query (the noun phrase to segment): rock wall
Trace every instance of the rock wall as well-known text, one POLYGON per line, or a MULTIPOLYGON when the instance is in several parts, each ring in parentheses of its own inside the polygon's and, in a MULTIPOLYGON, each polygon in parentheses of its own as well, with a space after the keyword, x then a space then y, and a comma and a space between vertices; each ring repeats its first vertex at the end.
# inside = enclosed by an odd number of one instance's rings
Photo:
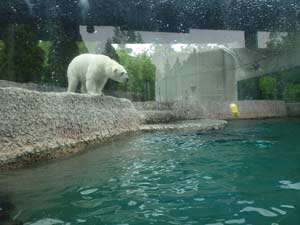
MULTIPOLYGON (((152 103, 139 103, 138 108, 142 111, 138 111, 129 100, 107 96, 94 96, 82 94, 68 93, 37 92, 19 88, 11 87, 0 89, 0 168, 10 168, 23 167, 34 163, 68 155, 84 150, 88 144, 105 140, 109 138, 126 132, 142 130, 148 131, 182 129, 212 129, 221 128, 227 123, 223 121, 207 120, 193 121, 186 124, 175 125, 174 121, 182 120, 209 119, 232 119, 229 108, 230 102, 210 102, 205 104, 195 101, 185 101, 161 106, 162 110, 152 110, 156 105, 152 103), (150 125, 140 125, 145 122, 150 125), (163 124, 174 122, 170 125, 163 124), (154 125, 159 123, 161 126, 154 125)), ((287 117, 286 103, 279 101, 237 101, 241 119, 246 118, 260 118, 287 117)), ((299 115, 300 109, 298 105, 291 105, 288 111, 290 115, 299 115)))
POLYGON ((0 88, 0 167, 22 167, 35 161, 39 161, 43 159, 55 158, 69 153, 73 153, 81 150, 80 145, 84 145, 93 141, 102 140, 126 132, 138 130, 140 123, 140 115, 129 100, 116 98, 107 96, 91 96, 82 94, 68 93, 44 93, 17 88, 0 88))
POLYGON ((161 103, 153 101, 142 101, 144 102, 138 101, 140 102, 134 102, 134 104, 137 110, 142 110, 140 111, 149 110, 149 111, 156 110, 171 110, 173 105, 173 103, 161 103))
POLYGON ((33 83, 20 83, 11 81, 1 80, 0 81, 0 88, 9 87, 13 87, 22 88, 24 89, 37 91, 44 92, 65 92, 66 90, 66 88, 62 87, 46 85, 44 85, 33 83))

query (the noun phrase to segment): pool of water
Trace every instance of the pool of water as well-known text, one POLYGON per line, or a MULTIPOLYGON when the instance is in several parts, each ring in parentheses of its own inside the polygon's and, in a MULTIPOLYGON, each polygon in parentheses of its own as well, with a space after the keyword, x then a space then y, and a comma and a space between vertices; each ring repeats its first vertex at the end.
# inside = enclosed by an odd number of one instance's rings
POLYGON ((99 224, 132 225, 155 224, 212 224, 216 225, 237 224, 268 225, 300 225, 300 120, 267 120, 263 121, 231 121, 224 130, 205 133, 199 132, 166 132, 148 133, 121 138, 103 146, 94 146, 90 151, 78 156, 33 168, 0 174, 0 193, 5 194, 16 208, 10 212, 10 218, 32 225, 45 225, 60 224, 64 225, 81 224, 95 225, 99 224))

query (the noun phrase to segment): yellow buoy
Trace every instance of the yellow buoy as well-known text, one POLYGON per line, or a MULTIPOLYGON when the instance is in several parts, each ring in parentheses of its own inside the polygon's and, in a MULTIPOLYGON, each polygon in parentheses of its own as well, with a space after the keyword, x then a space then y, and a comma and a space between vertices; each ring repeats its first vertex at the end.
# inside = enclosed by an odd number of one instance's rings
POLYGON ((236 104, 235 103, 231 103, 230 105, 230 109, 232 117, 235 118, 239 118, 240 114, 238 110, 238 108, 236 104))

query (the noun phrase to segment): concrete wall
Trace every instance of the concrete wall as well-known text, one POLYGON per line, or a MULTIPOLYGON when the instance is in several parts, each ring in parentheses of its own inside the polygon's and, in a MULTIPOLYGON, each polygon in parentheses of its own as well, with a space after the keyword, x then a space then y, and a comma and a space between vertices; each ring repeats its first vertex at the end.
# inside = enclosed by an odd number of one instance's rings
MULTIPOLYGON (((189 100, 187 101, 179 101, 172 103, 165 104, 163 110, 155 117, 162 116, 161 121, 183 120, 208 118, 213 119, 233 119, 230 110, 230 104, 234 102, 230 101, 213 101, 204 103, 198 100, 189 100)), ((292 115, 296 116, 296 115, 300 116, 300 104, 287 104, 283 101, 258 100, 260 101, 233 101, 237 104, 240 114, 240 119, 254 119, 267 118, 286 117, 292 115)), ((152 114, 154 113, 152 108, 148 107, 150 105, 155 105, 155 101, 154 103, 148 102, 147 105, 139 105, 139 110, 152 114)))
POLYGON ((161 102, 171 102, 183 100, 218 101, 237 101, 237 82, 242 80, 288 69, 300 66, 300 49, 282 50, 256 49, 257 50, 241 49, 228 49, 220 46, 220 48, 196 52, 176 52, 178 53, 171 52, 170 59, 166 57, 159 60, 153 59, 153 61, 159 69, 157 72, 156 89, 156 101, 161 102))
MULTIPOLYGON (((201 118, 218 119, 233 119, 230 110, 230 104, 234 102, 230 101, 218 101, 202 103, 201 101, 188 101, 190 102, 178 103, 174 104, 173 108, 177 113, 183 117, 188 117, 188 119, 197 119, 201 118)), ((262 100, 260 101, 235 101, 238 107, 240 114, 240 119, 250 119, 254 118, 257 119, 262 118, 287 117, 286 103, 282 101, 268 101, 262 100)))
POLYGON ((0 168, 5 166, 10 167, 20 167, 44 159, 54 158, 82 150, 79 146, 83 145, 92 141, 102 140, 122 133, 139 129, 140 121, 140 115, 129 100, 105 96, 93 96, 71 93, 45 93, 16 88, 0 88, 0 168))
POLYGON ((261 76, 267 74, 281 71, 286 70, 300 66, 300 49, 288 49, 280 50, 260 49, 253 50, 245 49, 234 49, 234 51, 239 58, 239 65, 243 68, 244 74, 240 74, 236 77, 237 81, 251 78, 261 76), (257 68, 253 67, 255 66, 260 66, 257 68))
POLYGON ((160 102, 172 102, 185 99, 196 99, 205 101, 228 100, 236 100, 237 96, 236 92, 235 71, 231 67, 228 71, 225 66, 234 66, 234 62, 231 56, 221 50, 216 50, 212 51, 208 51, 203 53, 192 53, 187 59, 180 63, 175 63, 170 70, 166 69, 161 77, 158 74, 157 87, 156 85, 157 93, 156 100, 160 102))

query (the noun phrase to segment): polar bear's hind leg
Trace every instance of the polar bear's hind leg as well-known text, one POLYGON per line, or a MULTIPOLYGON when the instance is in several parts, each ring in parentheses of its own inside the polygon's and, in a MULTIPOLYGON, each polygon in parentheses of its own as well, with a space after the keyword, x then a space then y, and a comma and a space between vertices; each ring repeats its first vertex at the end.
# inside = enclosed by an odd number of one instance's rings
POLYGON ((76 91, 78 84, 78 80, 75 78, 68 77, 68 90, 66 91, 71 92, 76 92, 76 91))
POLYGON ((82 82, 81 83, 81 93, 87 93, 86 82, 84 81, 82 82))

